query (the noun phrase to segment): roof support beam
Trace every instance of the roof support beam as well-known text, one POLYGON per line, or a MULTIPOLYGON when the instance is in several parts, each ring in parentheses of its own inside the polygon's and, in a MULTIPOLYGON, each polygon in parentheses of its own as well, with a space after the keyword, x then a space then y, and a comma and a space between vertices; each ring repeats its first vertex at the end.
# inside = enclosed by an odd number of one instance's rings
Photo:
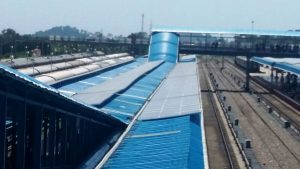
POLYGON ((57 112, 53 112, 49 114, 50 122, 50 128, 48 129, 50 129, 49 133, 50 131, 49 138, 50 141, 49 146, 49 162, 50 166, 48 166, 52 169, 55 167, 55 158, 56 154, 55 150, 57 150, 56 145, 56 133, 57 135, 56 126, 56 116, 57 112))
POLYGON ((15 101, 9 101, 12 102, 10 111, 11 110, 16 116, 17 132, 17 144, 16 161, 17 159, 16 165, 17 163, 16 168, 20 169, 24 169, 25 167, 25 154, 26 136, 26 124, 27 104, 23 102, 17 101, 13 100, 15 101))
POLYGON ((34 145, 35 145, 33 149, 33 154, 34 168, 36 169, 40 169, 42 164, 41 156, 42 146, 41 135, 42 137, 42 125, 43 115, 44 109, 40 107, 35 107, 34 110, 34 120, 35 124, 34 131, 34 145))
POLYGON ((6 124, 7 106, 7 97, 4 95, 0 94, 0 154, 0 168, 5 168, 5 164, 6 152, 5 154, 6 146, 6 124))

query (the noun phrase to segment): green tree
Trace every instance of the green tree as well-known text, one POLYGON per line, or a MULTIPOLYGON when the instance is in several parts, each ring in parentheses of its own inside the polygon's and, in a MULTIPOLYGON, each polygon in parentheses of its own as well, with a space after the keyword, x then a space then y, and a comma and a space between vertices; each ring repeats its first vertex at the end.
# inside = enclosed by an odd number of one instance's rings
POLYGON ((1 34, 2 32, 2 35, 1 36, 3 40, 8 41, 14 41, 18 39, 20 39, 21 36, 14 30, 10 28, 2 30, 1 34))

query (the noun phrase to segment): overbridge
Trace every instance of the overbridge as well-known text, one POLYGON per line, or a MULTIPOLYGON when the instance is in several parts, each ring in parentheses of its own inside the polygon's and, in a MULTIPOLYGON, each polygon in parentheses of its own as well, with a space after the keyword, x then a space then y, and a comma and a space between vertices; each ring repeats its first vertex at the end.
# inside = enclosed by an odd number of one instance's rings
MULTIPOLYGON (((152 30, 152 37, 157 34, 171 34, 178 38, 178 54, 199 54, 203 55, 226 56, 246 56, 248 65, 249 67, 250 58, 254 56, 259 57, 291 58, 300 58, 300 31, 285 31, 239 30, 203 30, 179 28, 163 27, 157 27, 152 30)), ((246 85, 245 89, 249 91, 249 80, 250 78, 248 69, 247 68, 246 85)), ((156 42, 150 42, 150 50, 152 45, 155 46, 156 42)), ((160 41, 164 41, 167 39, 162 37, 160 41)), ((174 41, 169 44, 175 44, 174 41)))

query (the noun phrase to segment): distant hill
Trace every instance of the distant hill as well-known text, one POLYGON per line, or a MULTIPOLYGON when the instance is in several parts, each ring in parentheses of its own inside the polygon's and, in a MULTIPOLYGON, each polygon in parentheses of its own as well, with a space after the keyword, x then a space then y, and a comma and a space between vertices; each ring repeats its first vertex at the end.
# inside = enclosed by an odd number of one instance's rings
POLYGON ((84 30, 80 30, 75 27, 67 26, 59 26, 43 31, 39 31, 34 34, 35 36, 42 37, 57 36, 66 37, 64 36, 79 38, 83 38, 87 37, 89 33, 88 32, 84 30))

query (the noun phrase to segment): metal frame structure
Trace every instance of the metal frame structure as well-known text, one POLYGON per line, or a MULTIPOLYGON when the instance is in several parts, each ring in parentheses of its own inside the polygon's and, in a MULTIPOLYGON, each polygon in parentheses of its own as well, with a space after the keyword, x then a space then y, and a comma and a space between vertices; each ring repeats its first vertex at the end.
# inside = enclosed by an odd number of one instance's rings
POLYGON ((180 41, 179 49, 179 53, 186 54, 196 54, 222 56, 247 56, 247 65, 245 90, 248 91, 249 89, 250 73, 249 69, 250 63, 249 63, 252 56, 263 57, 271 57, 282 58, 286 57, 293 58, 300 58, 300 32, 294 31, 276 31, 232 30, 199 30, 176 28, 161 28, 160 27, 152 29, 152 35, 158 32, 164 32, 175 33, 179 35, 180 41))
MULTIPOLYGON (((51 40, 44 38, 36 38, 38 39, 24 40, 17 40, 9 42, 1 42, 1 39, 0 42, 0 55, 4 54, 11 50, 10 47, 14 45, 13 53, 18 52, 25 52, 30 50, 31 49, 35 49, 37 45, 41 49, 42 55, 51 55, 52 52, 54 52, 53 45, 58 44, 62 46, 69 46, 74 45, 74 49, 79 49, 78 48, 77 45, 83 45, 91 47, 93 49, 103 49, 103 52, 107 53, 106 48, 120 49, 124 49, 128 52, 130 53, 132 52, 136 53, 141 54, 141 52, 146 50, 149 44, 149 39, 137 39, 132 42, 130 41, 115 40, 111 41, 104 41, 106 40, 98 41, 90 41, 82 39, 66 40, 51 40)), ((79 52, 77 50, 73 52, 79 52)), ((71 54, 72 52, 73 51, 69 51, 71 54)), ((90 51, 91 52, 94 50, 90 51)))
POLYGON ((34 168, 72 168, 77 167, 83 163, 97 150, 106 145, 107 149, 101 150, 106 152, 115 141, 117 135, 121 134, 125 130, 126 125, 120 121, 103 113, 96 109, 62 96, 53 89, 47 86, 39 85, 33 79, 14 72, 4 67, 0 67, 0 126, 0 168, 10 169, 19 168, 17 169, 34 168))
POLYGON ((200 54, 234 56, 244 56, 251 55, 249 56, 267 57, 265 56, 271 57, 284 58, 282 57, 296 58, 300 58, 300 37, 284 36, 258 35, 229 34, 221 34, 199 33, 180 33, 180 53, 192 54, 200 54))

